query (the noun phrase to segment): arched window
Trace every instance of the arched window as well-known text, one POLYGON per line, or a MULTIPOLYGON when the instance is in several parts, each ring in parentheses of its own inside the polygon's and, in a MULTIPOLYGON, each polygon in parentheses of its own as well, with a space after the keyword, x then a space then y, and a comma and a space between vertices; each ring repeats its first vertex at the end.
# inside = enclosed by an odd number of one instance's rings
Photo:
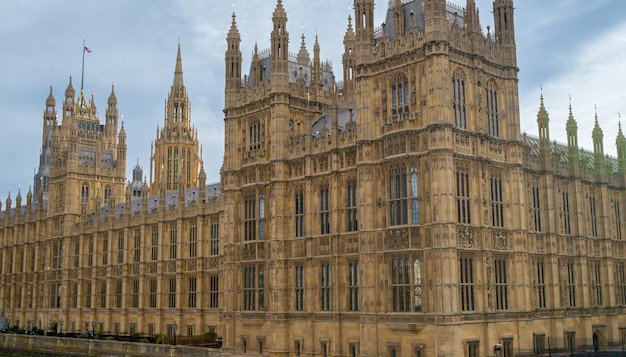
POLYGON ((486 90, 486 110, 487 116, 488 134, 495 137, 500 137, 499 130, 498 101, 496 84, 492 79, 487 83, 486 90))
POLYGON ((87 184, 83 184, 81 190, 81 198, 83 202, 88 201, 89 199, 89 187, 87 184))
POLYGON ((462 129, 467 129, 466 105, 465 90, 465 77, 462 71, 457 69, 454 73, 452 80, 453 113, 454 121, 454 127, 462 129))
POLYGON ((249 128, 249 150, 252 151, 260 149, 261 139, 261 125, 258 119, 255 119, 251 124, 249 128))
POLYGON ((409 106, 409 96, 410 90, 408 79, 403 73, 396 78, 392 84, 392 115, 396 115, 406 113, 408 113, 410 109, 409 106))

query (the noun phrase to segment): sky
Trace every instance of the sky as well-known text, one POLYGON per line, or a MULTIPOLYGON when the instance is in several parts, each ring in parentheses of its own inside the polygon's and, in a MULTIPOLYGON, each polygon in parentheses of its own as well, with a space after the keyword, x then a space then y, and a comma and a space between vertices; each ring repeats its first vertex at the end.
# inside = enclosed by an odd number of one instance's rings
MULTIPOLYGON (((144 175, 149 175, 150 144, 156 137, 157 126, 163 126, 165 101, 173 80, 177 46, 180 40, 185 84, 191 101, 191 120, 198 130, 208 183, 218 182, 223 153, 224 57, 226 38, 234 9, 242 39, 243 67, 248 69, 255 42, 261 50, 270 47, 271 18, 276 4, 274 0, 236 0, 208 0, 0 0, 0 199, 3 203, 9 193, 14 197, 19 189, 24 195, 32 184, 39 157, 45 101, 52 85, 59 113, 70 74, 76 90, 80 88, 83 39, 91 52, 85 55, 84 84, 86 96, 93 94, 102 122, 108 96, 113 83, 127 135, 127 177, 132 177, 132 169, 137 163, 144 168, 144 175)), ((587 150, 592 148, 591 133, 596 113, 603 132, 605 153, 616 156, 615 140, 621 112, 626 118, 626 101, 623 96, 626 70, 626 0, 515 0, 516 41, 518 54, 520 109, 522 131, 537 136, 536 118, 541 93, 550 116, 551 139, 566 143, 565 128, 570 100, 579 128, 579 144, 587 150)), ((290 52, 297 52, 304 33, 310 54, 316 34, 319 38, 322 58, 332 61, 337 79, 341 80, 341 58, 348 15, 353 15, 352 0, 282 0, 289 19, 287 30, 290 34, 290 52)), ((489 25, 493 31, 492 0, 475 0, 480 12, 481 25, 486 33, 489 25)), ((382 25, 387 7, 387 0, 377 0, 375 12, 375 24, 382 25)), ((458 5, 465 6, 465 0, 451 0, 458 5)))

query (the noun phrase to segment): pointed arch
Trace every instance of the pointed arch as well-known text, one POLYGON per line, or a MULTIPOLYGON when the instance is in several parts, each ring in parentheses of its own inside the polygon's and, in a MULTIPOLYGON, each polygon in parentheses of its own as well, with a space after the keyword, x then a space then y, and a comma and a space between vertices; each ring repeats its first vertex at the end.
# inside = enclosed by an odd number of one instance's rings
POLYGON ((452 88, 454 127, 461 129, 467 129, 466 95, 465 91, 466 83, 466 77, 464 72, 460 68, 454 69, 452 80, 452 88))

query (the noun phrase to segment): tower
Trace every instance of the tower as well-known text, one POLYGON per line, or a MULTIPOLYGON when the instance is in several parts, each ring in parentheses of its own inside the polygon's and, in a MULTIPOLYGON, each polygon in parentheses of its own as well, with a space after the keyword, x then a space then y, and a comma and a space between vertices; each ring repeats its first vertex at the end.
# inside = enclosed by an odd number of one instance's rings
MULTIPOLYGON (((163 127, 159 132, 157 128, 157 137, 153 144, 153 150, 151 154, 150 185, 151 194, 159 194, 160 183, 164 182, 166 191, 178 191, 181 177, 185 177, 184 188, 196 187, 197 183, 200 157, 199 156, 199 146, 197 130, 191 124, 191 106, 183 79, 183 74, 181 52, 181 47, 179 42, 173 81, 165 107, 165 115, 163 127)), ((232 85, 233 81, 229 81, 227 86, 232 85)))
POLYGON ((578 145, 578 139, 577 132, 578 128, 577 123, 573 115, 571 103, 569 105, 569 114, 568 119, 566 123, 566 128, 568 151, 568 160, 573 169, 578 165, 579 156, 578 145))
POLYGON ((355 35, 352 24, 352 18, 350 15, 348 18, 348 24, 346 32, 344 36, 344 52, 342 56, 343 71, 344 89, 344 93, 350 93, 353 89, 353 84, 355 65, 354 49, 355 45, 355 35))
POLYGON ((618 133, 616 140, 617 153, 618 159, 618 172, 622 174, 626 173, 626 138, 622 131, 621 120, 618 125, 619 128, 618 133))
POLYGON ((50 92, 45 104, 43 119, 42 141, 38 169, 35 175, 33 184, 35 195, 35 202, 39 202, 39 191, 42 190, 44 201, 47 199, 49 178, 50 159, 52 138, 52 133, 57 125, 57 120, 56 101, 53 95, 52 85, 50 87, 50 92))
POLYGON ((595 122, 594 127, 592 131, 592 135, 594 152, 594 167, 597 173, 603 173, 604 165, 604 157, 603 138, 603 134, 602 130, 599 125, 597 111, 595 117, 595 122))
POLYGON ((233 94, 237 89, 241 87, 241 78, 242 54, 240 48, 241 38, 237 27, 235 14, 233 11, 231 26, 227 36, 227 49, 225 55, 226 92, 225 97, 226 107, 229 107, 234 100, 233 94))
POLYGON ((539 133, 539 143, 541 155, 545 157, 549 153, 550 149, 549 120, 549 116, 547 111, 544 105, 544 99, 542 94, 540 100, 540 107, 539 111, 537 115, 537 121, 539 133))
POLYGON ((513 65, 516 63, 516 49, 515 38, 514 15, 514 9, 513 0, 494 0, 493 7, 496 41, 506 53, 508 64, 513 65))
POLYGON ((288 19, 281 0, 278 0, 272 19, 273 25, 273 29, 271 35, 271 53, 272 65, 271 72, 272 87, 273 91, 281 90, 285 91, 287 88, 283 87, 288 83, 289 76, 288 71, 289 47, 289 34, 286 27, 288 19))
POLYGON ((374 45, 374 0, 355 0, 354 3, 356 35, 356 41, 360 48, 365 45, 374 45))

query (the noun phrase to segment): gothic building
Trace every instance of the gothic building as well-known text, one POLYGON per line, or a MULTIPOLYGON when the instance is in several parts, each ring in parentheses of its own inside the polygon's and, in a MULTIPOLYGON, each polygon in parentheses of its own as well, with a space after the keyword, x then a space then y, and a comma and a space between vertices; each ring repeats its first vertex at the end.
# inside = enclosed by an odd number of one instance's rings
POLYGON ((189 101, 182 79, 182 63, 179 45, 173 84, 166 104, 165 123, 153 145, 149 185, 135 166, 132 183, 125 184, 125 133, 117 130, 117 101, 112 91, 104 125, 99 124, 93 100, 88 104, 81 93, 75 103, 71 79, 63 106, 63 123, 57 124, 53 93, 46 101, 40 170, 23 206, 19 192, 14 206, 9 197, 0 216, 0 314, 19 326, 49 328, 64 320, 63 331, 95 330, 114 333, 199 335, 213 329, 222 339, 222 351, 227 355, 310 356, 511 356, 593 344, 604 350, 626 338, 626 249, 623 208, 626 204, 626 140, 620 128, 616 141, 617 159, 605 155, 603 134, 596 114, 592 153, 579 149, 576 119, 570 106, 566 144, 551 142, 548 111, 541 96, 537 116, 538 136, 521 134, 513 0, 493 1, 494 29, 482 30, 474 0, 461 7, 439 0, 390 0, 383 26, 374 27, 374 0, 354 0, 354 17, 348 17, 342 60, 343 81, 337 81, 330 63, 320 58, 321 44, 315 38, 312 60, 303 34, 297 54, 291 52, 287 13, 281 0, 276 0, 269 50, 255 48, 249 69, 244 73, 240 33, 233 13, 225 55, 224 159, 219 184, 207 185, 195 128, 191 126, 189 101))

